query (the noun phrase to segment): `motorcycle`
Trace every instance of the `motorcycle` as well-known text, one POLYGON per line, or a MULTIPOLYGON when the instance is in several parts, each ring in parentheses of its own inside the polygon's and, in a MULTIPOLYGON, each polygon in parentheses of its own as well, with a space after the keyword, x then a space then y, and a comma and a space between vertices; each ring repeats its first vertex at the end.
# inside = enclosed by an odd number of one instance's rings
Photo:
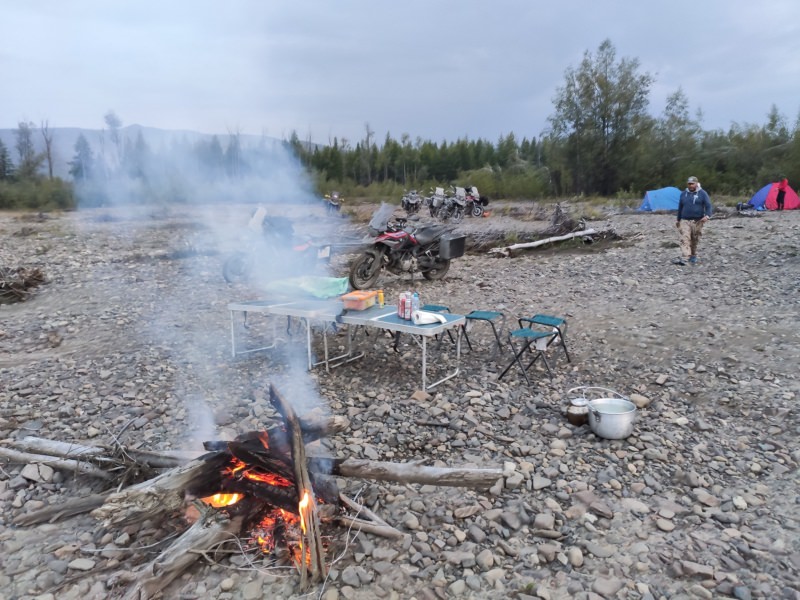
POLYGON ((373 238, 370 247, 355 259, 351 265, 349 277, 350 285, 355 289, 362 290, 374 287, 383 269, 395 274, 421 272, 424 278, 430 280, 438 280, 444 278, 449 269, 451 260, 463 256, 466 236, 449 237, 447 228, 440 225, 412 225, 404 218, 393 218, 393 207, 384 203, 374 214, 369 224, 369 232, 373 238))
POLYGON ((420 209, 423 203, 423 199, 416 190, 412 190, 404 194, 401 200, 401 205, 408 215, 416 214, 420 209))
POLYGON ((343 199, 338 191, 335 191, 330 194, 326 194, 324 197, 326 201, 326 212, 330 215, 340 212, 343 199))
POLYGON ((435 218, 440 209, 444 204, 446 200, 444 189, 440 187, 436 187, 432 195, 426 198, 425 202, 429 209, 430 216, 435 218))
POLYGON ((488 197, 479 195, 477 187, 473 186, 467 188, 466 199, 466 214, 475 217, 481 217, 485 211, 484 207, 488 205, 489 201, 488 197))
POLYGON ((445 201, 439 208, 435 216, 443 222, 451 220, 455 223, 460 223, 466 211, 466 192, 464 188, 460 187, 455 187, 455 195, 445 197, 445 201))
POLYGON ((275 279, 313 272, 321 262, 330 261, 331 251, 331 244, 321 244, 307 237, 296 237, 291 220, 285 217, 268 216, 265 208, 259 206, 250 218, 246 232, 241 236, 247 248, 231 253, 223 264, 223 277, 227 283, 243 283, 248 281, 256 274, 267 279, 275 279))

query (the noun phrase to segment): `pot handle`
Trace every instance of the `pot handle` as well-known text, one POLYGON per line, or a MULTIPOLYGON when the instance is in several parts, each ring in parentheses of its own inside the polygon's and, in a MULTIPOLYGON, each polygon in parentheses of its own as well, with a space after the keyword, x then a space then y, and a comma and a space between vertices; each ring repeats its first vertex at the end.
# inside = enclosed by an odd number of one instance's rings
POLYGON ((589 409, 592 413, 597 423, 600 423, 601 419, 601 413, 595 409, 595 408, 590 405, 589 404, 589 409))
MULTIPOLYGON (((567 391, 568 396, 574 393, 583 393, 584 398, 591 393, 603 392, 620 399, 628 400, 628 397, 614 390, 607 388, 596 386, 578 386, 567 391)), ((592 399, 587 397, 587 401, 592 399)))

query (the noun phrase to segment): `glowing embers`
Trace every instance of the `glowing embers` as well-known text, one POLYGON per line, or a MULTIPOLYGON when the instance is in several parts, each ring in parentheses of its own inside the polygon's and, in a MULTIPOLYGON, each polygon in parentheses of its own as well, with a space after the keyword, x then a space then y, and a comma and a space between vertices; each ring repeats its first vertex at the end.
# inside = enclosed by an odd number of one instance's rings
POLYGON ((250 467, 238 458, 233 457, 229 466, 223 472, 223 476, 230 476, 234 478, 242 478, 279 487, 290 487, 294 484, 282 476, 274 473, 264 472, 263 470, 250 467))
POLYGON ((289 548, 293 556, 297 554, 292 548, 298 546, 300 534, 298 530, 299 518, 294 514, 279 508, 274 508, 264 515, 250 530, 250 539, 258 545, 264 553, 269 554, 274 552, 278 543, 283 543, 289 548))

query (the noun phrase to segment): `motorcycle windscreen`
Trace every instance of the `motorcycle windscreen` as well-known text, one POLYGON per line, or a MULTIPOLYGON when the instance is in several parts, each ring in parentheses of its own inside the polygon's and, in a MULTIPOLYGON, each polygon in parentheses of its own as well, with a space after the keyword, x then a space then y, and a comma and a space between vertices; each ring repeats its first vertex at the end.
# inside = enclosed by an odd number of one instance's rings
POLYGON ((389 222, 394 212, 394 206, 385 203, 381 203, 380 207, 376 210, 371 219, 368 226, 371 232, 378 232, 373 235, 386 231, 389 222))

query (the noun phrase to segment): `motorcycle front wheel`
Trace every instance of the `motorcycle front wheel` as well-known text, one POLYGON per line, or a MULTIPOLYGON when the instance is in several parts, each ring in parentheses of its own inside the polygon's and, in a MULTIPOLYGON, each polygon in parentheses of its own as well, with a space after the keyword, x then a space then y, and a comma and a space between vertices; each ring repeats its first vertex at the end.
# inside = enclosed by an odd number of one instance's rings
POLYGON ((365 252, 354 260, 351 266, 349 277, 350 285, 357 290, 362 290, 374 287, 380 277, 382 256, 373 252, 365 252))
POLYGON ((439 259, 435 264, 435 267, 422 272, 423 277, 428 280, 439 280, 445 277, 450 267, 450 260, 439 259))
POLYGON ((452 216, 452 221, 455 223, 460 223, 462 220, 464 216, 464 209, 459 207, 454 212, 452 216))
POLYGON ((226 282, 234 284, 246 282, 250 277, 253 265, 252 257, 246 253, 240 252, 236 252, 229 257, 223 264, 223 276, 226 282))
POLYGON ((471 211, 471 215, 474 217, 481 217, 483 214, 484 210, 482 206, 478 204, 474 204, 471 211))

